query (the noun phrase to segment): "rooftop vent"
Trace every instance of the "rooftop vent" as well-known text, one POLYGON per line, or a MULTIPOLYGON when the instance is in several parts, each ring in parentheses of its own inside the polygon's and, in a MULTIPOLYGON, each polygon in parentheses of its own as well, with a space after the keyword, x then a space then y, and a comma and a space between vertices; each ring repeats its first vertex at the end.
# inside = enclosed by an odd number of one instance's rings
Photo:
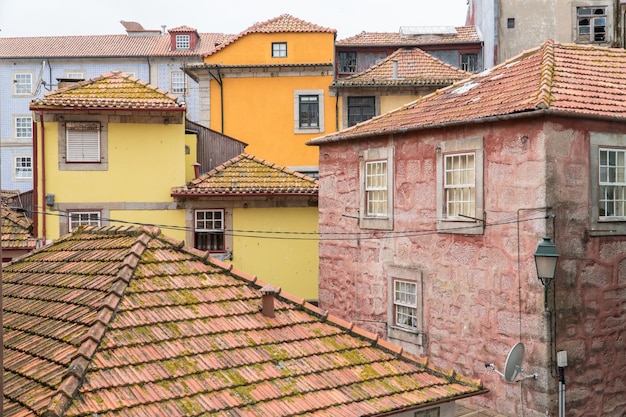
POLYGON ((275 299, 275 295, 279 291, 271 285, 266 285, 260 289, 262 296, 262 305, 261 310, 262 314, 266 317, 271 318, 275 317, 275 304, 274 306, 275 299))

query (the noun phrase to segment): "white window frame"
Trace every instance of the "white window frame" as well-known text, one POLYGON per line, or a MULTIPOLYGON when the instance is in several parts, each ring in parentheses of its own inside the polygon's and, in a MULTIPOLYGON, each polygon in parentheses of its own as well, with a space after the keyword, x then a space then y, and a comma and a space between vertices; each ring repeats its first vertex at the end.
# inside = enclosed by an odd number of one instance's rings
POLYGON ((85 73, 81 71, 66 71, 64 74, 64 78, 68 79, 79 80, 85 80, 85 73))
POLYGON ((13 168, 13 180, 31 180, 33 177, 33 171, 32 156, 26 155, 17 155, 14 157, 13 168))
POLYGON ((201 250, 206 250, 212 253, 223 253, 226 251, 225 214, 226 214, 224 209, 196 209, 194 212, 194 247, 195 247, 201 250), (221 248, 198 248, 197 233, 201 233, 221 235, 221 248), (212 214, 211 218, 203 217, 205 218, 199 218, 199 214, 208 214, 212 214), (219 214, 219 217, 214 215, 219 214))
MULTIPOLYGON (((615 211, 609 215, 601 210, 604 205, 602 199, 604 187, 609 186, 620 187, 620 192, 623 198, 616 198, 615 201, 619 203, 626 198, 626 173, 620 173, 621 177, 615 176, 613 181, 602 175, 603 168, 600 159, 600 154, 603 150, 613 151, 622 153, 624 160, 620 165, 625 169, 626 161, 626 134, 594 132, 590 132, 590 199, 589 235, 593 236, 616 235, 626 235, 626 206, 624 206, 624 215, 616 215, 615 211)), ((626 201, 621 203, 626 205, 626 201)))
MULTIPOLYGON (((436 164, 437 180, 437 228, 438 232, 465 234, 482 234, 484 230, 484 203, 483 188, 484 150, 482 137, 475 137, 446 141, 440 143, 437 149, 436 164), (471 183, 466 182, 462 188, 473 192, 472 196, 466 199, 473 200, 473 210, 462 215, 452 215, 448 214, 449 198, 457 190, 453 189, 459 185, 450 184, 446 179, 446 175, 452 173, 446 169, 446 158, 454 159, 457 155, 460 159, 463 155, 473 155, 474 168, 471 176, 471 183)), ((465 196, 459 202, 466 198, 465 196)))
POLYGON ((71 232, 76 228, 83 225, 101 227, 101 211, 91 211, 81 210, 71 211, 67 210, 68 224, 68 231, 71 232))
POLYGON ((272 57, 275 58, 283 58, 287 57, 287 42, 272 42, 272 57))
POLYGON ((100 163, 101 157, 100 124, 92 122, 67 122, 66 129, 66 144, 65 161, 68 163, 100 163))
POLYGON ((14 94, 20 96, 28 95, 32 95, 33 91, 33 73, 27 72, 17 72, 13 74, 14 88, 14 94))
POLYGON ((33 131, 33 124, 31 116, 15 116, 14 120, 15 132, 15 137, 18 139, 32 139, 33 131))
POLYGON ((387 327, 387 338, 391 340, 397 340, 421 346, 423 342, 423 305, 424 301, 422 272, 420 268, 412 266, 387 265, 386 269, 388 290, 387 327), (396 288, 397 284, 405 284, 406 289, 412 289, 413 300, 398 300, 396 288), (398 320, 397 316, 399 307, 406 310, 412 314, 412 323, 404 323, 398 320))
POLYGON ((191 42, 191 38, 189 34, 179 34, 175 35, 175 45, 176 49, 190 49, 191 42))
POLYGON ((324 117, 325 95, 324 90, 294 90, 294 133, 299 134, 315 134, 324 132, 325 121, 324 117), (304 127, 300 127, 300 96, 318 96, 318 126, 304 127))
POLYGON ((185 73, 181 71, 171 71, 171 93, 180 95, 181 94, 186 94, 188 85, 187 84, 187 77, 185 73))
POLYGON ((394 147, 383 147, 364 150, 359 153, 359 208, 359 224, 362 229, 393 230, 394 188, 394 147), (375 167, 383 162, 386 167, 384 190, 380 187, 381 181, 378 181, 378 184, 368 183, 368 167, 375 167), (380 206, 383 202, 379 195, 377 204, 372 198, 375 194, 380 194, 380 191, 386 191, 385 210, 381 210, 380 206), (372 211, 369 210, 370 203, 376 203, 379 207, 379 209, 372 211))
POLYGON ((612 25, 611 26, 612 13, 611 9, 606 2, 599 3, 593 2, 592 3, 578 4, 574 4, 576 42, 581 43, 606 44, 610 42, 612 37, 611 35, 612 25), (604 40, 595 40, 595 33, 594 28, 602 25, 596 26, 595 24, 598 19, 604 19, 604 40), (584 27, 588 27, 589 33, 581 34, 580 19, 589 19, 589 25, 584 27), (594 9, 596 10, 603 9, 603 14, 594 14, 594 9), (589 10, 590 14, 588 15, 580 13, 585 10, 589 10), (588 36, 588 40, 584 38, 588 36))
POLYGON ((365 208, 367 217, 388 217, 388 194, 389 196, 387 169, 389 168, 387 159, 381 160, 365 161, 365 208))

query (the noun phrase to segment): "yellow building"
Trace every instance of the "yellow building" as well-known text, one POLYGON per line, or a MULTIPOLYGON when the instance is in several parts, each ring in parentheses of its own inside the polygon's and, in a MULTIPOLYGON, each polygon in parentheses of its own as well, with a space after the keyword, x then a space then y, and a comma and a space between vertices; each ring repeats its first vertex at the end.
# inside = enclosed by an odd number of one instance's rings
POLYGON ((334 44, 337 30, 322 27, 285 14, 276 18, 257 24, 230 38, 204 58, 204 64, 194 64, 185 68, 186 72, 200 84, 200 90, 208 102, 201 104, 201 122, 215 130, 248 143, 247 152, 300 172, 317 173, 318 155, 317 149, 306 146, 306 142, 312 139, 337 130, 336 117, 336 100, 328 92, 334 78, 334 44))
POLYGON ((198 249, 209 251, 213 256, 230 262, 240 270, 255 271, 259 279, 308 300, 318 300, 318 212, 317 208, 318 180, 247 154, 241 154, 191 182, 186 187, 176 187, 171 193, 179 204, 186 208, 186 241, 198 249))
MULTIPOLYGON (((185 134, 185 106, 177 102, 175 97, 141 81, 119 72, 112 72, 50 93, 32 102, 30 107, 37 122, 34 143, 34 196, 36 235, 47 240, 54 239, 81 225, 122 225, 133 223, 184 226, 184 210, 178 209, 170 194, 172 185, 183 184, 194 168, 186 158, 186 152, 192 142, 185 134)), ((184 231, 177 228, 167 233, 178 238, 184 238, 184 231)))

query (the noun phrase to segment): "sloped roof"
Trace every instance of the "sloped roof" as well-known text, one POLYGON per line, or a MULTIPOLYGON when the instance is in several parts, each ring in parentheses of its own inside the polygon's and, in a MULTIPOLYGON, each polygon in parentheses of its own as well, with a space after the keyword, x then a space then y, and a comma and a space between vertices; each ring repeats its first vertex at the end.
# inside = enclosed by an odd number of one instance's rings
POLYGON ((318 180, 287 168, 278 166, 265 160, 248 154, 242 153, 192 181, 188 185, 181 187, 175 187, 172 192, 172 196, 179 197, 203 195, 265 195, 269 194, 276 195, 318 195, 318 180))
POLYGON ((283 14, 279 16, 253 25, 238 34, 227 39, 219 45, 216 46, 214 50, 204 55, 207 56, 211 55, 247 35, 255 33, 313 33, 326 32, 336 34, 336 29, 326 28, 300 19, 288 14, 283 14))
POLYGON ((30 110, 49 109, 147 109, 185 111, 184 105, 176 103, 177 97, 167 93, 145 82, 118 71, 114 71, 91 79, 76 83, 70 86, 47 93, 41 98, 33 100, 30 105, 30 110))
POLYGON ((32 249, 36 247, 37 243, 37 239, 32 236, 32 221, 23 213, 19 213, 13 210, 4 207, 0 207, 1 227, 1 244, 3 249, 32 249))
POLYGON ((421 98, 400 108, 338 132, 314 139, 307 144, 312 145, 335 141, 435 127, 490 121, 497 117, 527 117, 532 115, 549 113, 568 116, 610 118, 626 120, 626 50, 574 44, 562 44, 549 40, 538 47, 523 53, 497 66, 421 98))
POLYGON ((400 48, 383 60, 362 72, 335 81, 333 85, 337 87, 360 87, 365 86, 369 87, 386 86, 445 86, 466 78, 472 74, 443 62, 418 48, 400 48), (394 77, 394 62, 397 62, 397 77, 394 77))
POLYGON ((231 415, 272 416, 304 414, 319 416, 362 416, 423 407, 433 402, 453 400, 486 392, 477 382, 470 382, 452 372, 443 373, 398 348, 297 298, 281 292, 275 296, 275 315, 272 319, 260 312, 263 283, 160 233, 156 228, 109 227, 105 228, 82 228, 10 264, 3 270, 4 300, 4 416, 84 416, 231 415))
POLYGON ((0 59, 33 58, 50 58, 133 57, 168 57, 195 56, 199 59, 214 49, 218 45, 232 36, 219 33, 199 33, 200 39, 195 50, 171 50, 170 34, 151 36, 105 35, 68 36, 19 37, 5 38, 0 37, 0 59))
POLYGON ((456 27, 456 34, 429 35, 411 36, 406 36, 399 32, 362 32, 356 35, 343 39, 337 40, 336 45, 341 47, 348 46, 411 46, 439 44, 472 43, 481 43, 480 38, 475 27, 471 26, 456 27))

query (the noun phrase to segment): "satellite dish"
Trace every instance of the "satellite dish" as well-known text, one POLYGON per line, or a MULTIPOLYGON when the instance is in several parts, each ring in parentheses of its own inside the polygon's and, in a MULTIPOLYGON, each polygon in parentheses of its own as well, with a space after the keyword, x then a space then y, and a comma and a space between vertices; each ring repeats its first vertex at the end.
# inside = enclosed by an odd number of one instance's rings
POLYGON ((508 382, 519 382, 524 379, 531 378, 537 379, 539 374, 535 373, 528 375, 525 373, 521 366, 524 359, 525 350, 524 346, 520 341, 510 349, 505 364, 504 374, 498 371, 493 363, 489 364, 485 364, 485 367, 491 369, 501 376, 508 382), (517 379, 519 375, 520 379, 517 379))
POLYGON ((525 350, 524 346, 520 341, 511 348, 505 363, 504 372, 504 377, 506 381, 510 382, 514 382, 517 375, 522 371, 521 366, 524 358, 525 350))

